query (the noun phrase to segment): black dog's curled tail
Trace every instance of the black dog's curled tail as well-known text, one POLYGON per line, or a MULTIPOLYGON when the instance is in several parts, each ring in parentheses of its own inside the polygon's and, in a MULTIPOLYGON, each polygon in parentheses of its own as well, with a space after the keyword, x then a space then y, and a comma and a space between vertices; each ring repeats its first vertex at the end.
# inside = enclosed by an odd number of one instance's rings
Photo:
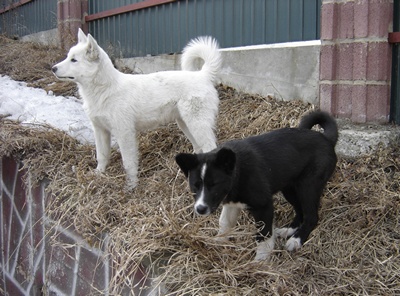
POLYGON ((319 111, 315 111, 310 113, 302 118, 299 125, 299 128, 310 129, 315 125, 319 124, 324 130, 324 135, 332 144, 334 146, 336 145, 338 138, 338 129, 337 124, 335 120, 332 116, 325 112, 319 111))

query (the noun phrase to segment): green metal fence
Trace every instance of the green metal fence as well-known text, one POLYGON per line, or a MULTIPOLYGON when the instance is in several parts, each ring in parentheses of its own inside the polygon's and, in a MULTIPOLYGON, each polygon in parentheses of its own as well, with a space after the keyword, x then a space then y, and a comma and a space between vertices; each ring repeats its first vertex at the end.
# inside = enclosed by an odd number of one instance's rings
MULTIPOLYGON (((125 57, 152 55, 180 52, 189 39, 202 35, 211 35, 217 38, 222 47, 232 47, 295 41, 316 40, 320 38, 320 14, 321 0, 182 0, 103 18, 89 22, 89 30, 96 38, 103 47, 113 46, 125 57)), ((120 6, 140 2, 135 0, 117 1, 90 0, 89 5, 89 15, 109 10, 120 6)))
POLYGON ((46 0, 24 1, 18 0, 0 0, 0 28, 0 33, 12 37, 19 37, 52 29, 57 28, 57 0, 46 0), (1 12, 4 8, 5 12, 1 12))

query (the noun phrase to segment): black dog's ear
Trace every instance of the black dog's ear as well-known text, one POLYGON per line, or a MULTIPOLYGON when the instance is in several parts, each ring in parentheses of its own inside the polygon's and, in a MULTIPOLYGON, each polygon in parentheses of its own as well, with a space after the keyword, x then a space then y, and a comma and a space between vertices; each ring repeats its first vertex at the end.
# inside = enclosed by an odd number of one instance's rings
POLYGON ((235 152, 228 148, 221 148, 217 153, 215 162, 217 166, 225 170, 228 174, 232 174, 233 171, 236 163, 236 156, 235 152))
POLYGON ((175 156, 175 158, 176 162, 183 172, 186 177, 188 177, 188 175, 189 171, 197 166, 198 166, 199 162, 197 157, 195 154, 181 153, 175 156))

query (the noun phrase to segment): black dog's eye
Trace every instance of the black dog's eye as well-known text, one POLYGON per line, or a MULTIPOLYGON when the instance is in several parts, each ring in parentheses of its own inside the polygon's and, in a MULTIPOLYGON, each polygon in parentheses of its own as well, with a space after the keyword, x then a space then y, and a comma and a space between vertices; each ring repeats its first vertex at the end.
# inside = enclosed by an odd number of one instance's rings
POLYGON ((198 181, 194 183, 195 190, 196 189, 200 189, 201 185, 202 187, 202 182, 200 181, 198 181))
POLYGON ((215 182, 207 182, 207 187, 210 188, 214 187, 215 186, 215 182))
POLYGON ((74 58, 72 58, 71 61, 72 62, 74 63, 78 61, 74 58))

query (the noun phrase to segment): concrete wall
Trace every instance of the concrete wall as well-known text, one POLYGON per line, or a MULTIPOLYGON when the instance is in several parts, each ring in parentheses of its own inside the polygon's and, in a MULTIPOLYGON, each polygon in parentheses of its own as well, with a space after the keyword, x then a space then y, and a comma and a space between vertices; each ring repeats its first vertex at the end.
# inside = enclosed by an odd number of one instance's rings
POLYGON ((24 42, 34 42, 39 43, 45 45, 55 46, 56 47, 60 45, 60 40, 57 29, 53 29, 51 30, 43 31, 38 33, 27 35, 22 37, 21 40, 24 42))
MULTIPOLYGON (((222 49, 223 63, 219 76, 220 82, 246 92, 251 93, 265 95, 263 96, 271 95, 278 99, 288 100, 299 99, 318 105, 319 69, 320 41, 307 41, 303 42, 284 43, 280 44, 222 49)), ((180 70, 180 55, 161 55, 117 60, 116 62, 119 67, 127 67, 138 73, 149 73, 168 70, 180 70)))
POLYGON ((222 50, 224 59, 223 66, 220 77, 222 83, 226 84, 248 93, 254 93, 266 96, 271 95, 277 99, 286 100, 300 99, 315 104, 319 104, 318 97, 319 63, 320 47, 320 41, 307 41, 259 46, 244 47, 227 49, 222 50))

